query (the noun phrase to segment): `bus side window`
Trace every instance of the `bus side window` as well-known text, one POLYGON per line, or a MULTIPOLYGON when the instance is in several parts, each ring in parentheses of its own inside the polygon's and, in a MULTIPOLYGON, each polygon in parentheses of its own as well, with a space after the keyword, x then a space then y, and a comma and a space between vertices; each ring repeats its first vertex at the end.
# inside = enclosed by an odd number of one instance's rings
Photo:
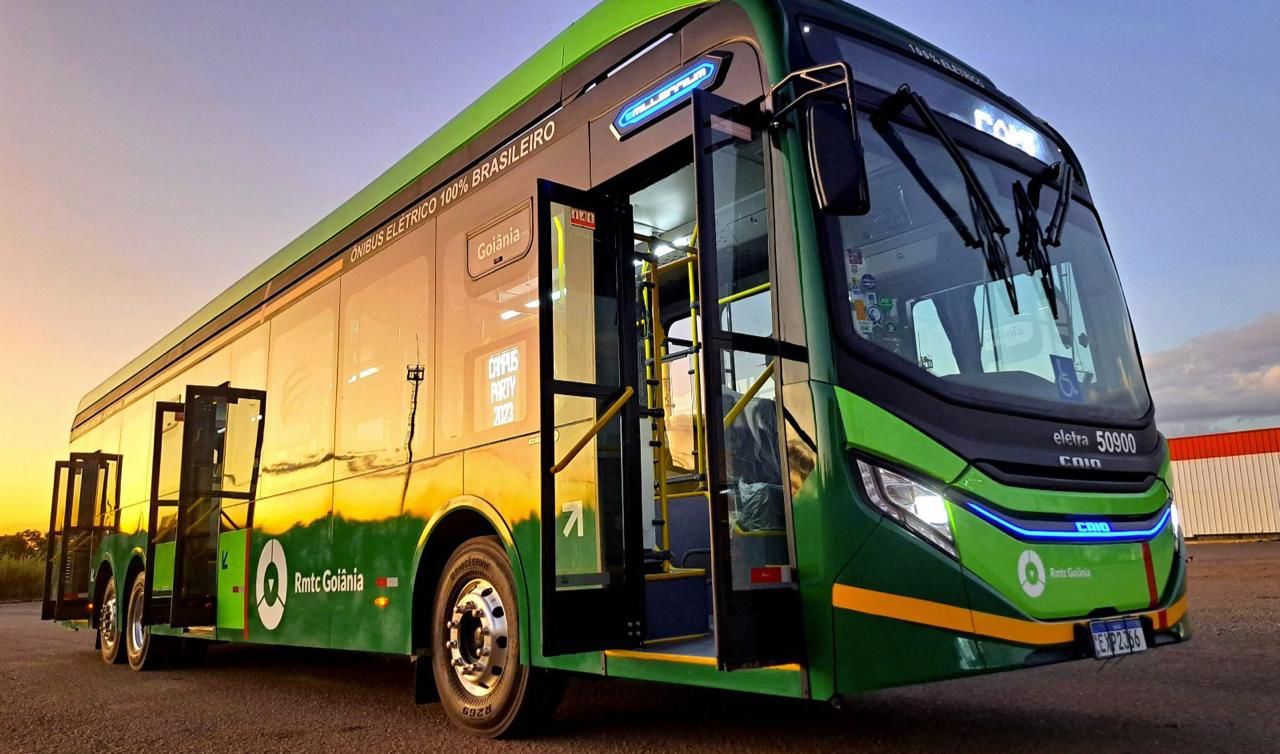
POLYGON ((437 373, 439 397, 436 443, 437 452, 447 452, 533 431, 537 426, 536 380, 538 340, 536 254, 532 253, 474 281, 468 274, 468 234, 477 223, 475 202, 484 196, 471 197, 440 218, 437 268, 439 355, 437 373))
MULTIPOLYGON (((435 453, 440 454, 536 432, 539 426, 538 232, 533 200, 539 178, 575 186, 589 185, 587 131, 585 125, 559 138, 541 151, 443 211, 437 218, 436 307, 438 342, 436 372, 437 403, 435 453)), ((575 229, 570 223, 561 223, 566 242, 573 242, 575 229)))
POLYGON ((259 498, 264 498, 279 493, 331 482, 333 478, 333 445, 338 297, 338 286, 336 280, 325 285, 278 314, 271 322, 267 396, 269 403, 265 418, 265 433, 261 462, 259 498))
POLYGON ((431 455, 429 383, 426 378, 431 350, 430 313, 435 298, 431 280, 431 256, 435 225, 430 221, 345 273, 341 279, 341 323, 336 440, 337 468, 334 473, 338 479, 376 469, 385 468, 431 455))

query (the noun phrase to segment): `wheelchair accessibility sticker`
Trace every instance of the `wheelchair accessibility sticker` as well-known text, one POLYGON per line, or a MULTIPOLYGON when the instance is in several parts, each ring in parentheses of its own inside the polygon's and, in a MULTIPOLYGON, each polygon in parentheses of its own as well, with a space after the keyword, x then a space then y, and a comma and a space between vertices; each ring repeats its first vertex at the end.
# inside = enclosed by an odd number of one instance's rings
POLYGON ((1053 368, 1054 380, 1061 398, 1066 401, 1077 402, 1083 402, 1083 395, 1073 360, 1067 356, 1049 355, 1053 368))

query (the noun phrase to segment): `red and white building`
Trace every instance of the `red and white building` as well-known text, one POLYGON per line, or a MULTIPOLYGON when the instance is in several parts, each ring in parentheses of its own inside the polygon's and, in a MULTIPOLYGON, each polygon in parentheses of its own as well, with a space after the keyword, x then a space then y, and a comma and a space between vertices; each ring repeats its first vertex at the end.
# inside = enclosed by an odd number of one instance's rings
POLYGON ((1280 428, 1175 438, 1169 440, 1173 471, 1174 494, 1180 511, 1186 536, 1244 536, 1280 534, 1280 428))

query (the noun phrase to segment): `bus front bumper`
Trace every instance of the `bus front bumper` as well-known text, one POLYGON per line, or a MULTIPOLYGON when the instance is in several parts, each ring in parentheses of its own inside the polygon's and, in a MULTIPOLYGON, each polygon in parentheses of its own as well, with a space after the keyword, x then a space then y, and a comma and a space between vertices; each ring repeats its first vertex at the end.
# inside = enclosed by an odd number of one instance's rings
MULTIPOLYGON (((1030 617, 961 565, 927 548, 903 549, 896 540, 910 535, 883 526, 832 586, 831 594, 836 693, 845 694, 1094 657, 1089 617, 1047 620, 1030 617), (907 551, 913 563, 902 563, 887 576, 885 569, 867 567, 891 554, 901 559, 907 551)), ((1185 587, 1185 566, 1179 562, 1173 570, 1168 598, 1150 608, 1123 612, 1106 618, 1136 617, 1141 621, 1149 650, 1191 638, 1185 587)))

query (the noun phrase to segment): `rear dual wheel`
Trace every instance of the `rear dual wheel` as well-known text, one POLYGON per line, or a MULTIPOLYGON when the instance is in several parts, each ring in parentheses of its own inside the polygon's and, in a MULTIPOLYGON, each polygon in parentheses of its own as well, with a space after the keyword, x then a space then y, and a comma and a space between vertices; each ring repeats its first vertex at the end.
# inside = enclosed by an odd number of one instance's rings
POLYGON ((453 723, 467 732, 486 737, 505 737, 531 733, 551 718, 563 692, 563 679, 550 672, 520 663, 520 622, 515 594, 515 581, 506 551, 495 537, 469 539, 455 551, 445 567, 433 602, 431 655, 433 674, 442 705, 453 723))
POLYGON ((99 647, 103 661, 109 664, 125 663, 126 657, 122 647, 121 626, 118 595, 114 573, 109 578, 98 607, 97 619, 99 647))
POLYGON ((149 625, 144 622, 145 610, 145 574, 140 572, 134 578, 127 603, 126 621, 123 626, 125 636, 124 647, 127 660, 131 669, 137 671, 150 671, 162 666, 168 658, 175 642, 174 637, 153 636, 149 625))

